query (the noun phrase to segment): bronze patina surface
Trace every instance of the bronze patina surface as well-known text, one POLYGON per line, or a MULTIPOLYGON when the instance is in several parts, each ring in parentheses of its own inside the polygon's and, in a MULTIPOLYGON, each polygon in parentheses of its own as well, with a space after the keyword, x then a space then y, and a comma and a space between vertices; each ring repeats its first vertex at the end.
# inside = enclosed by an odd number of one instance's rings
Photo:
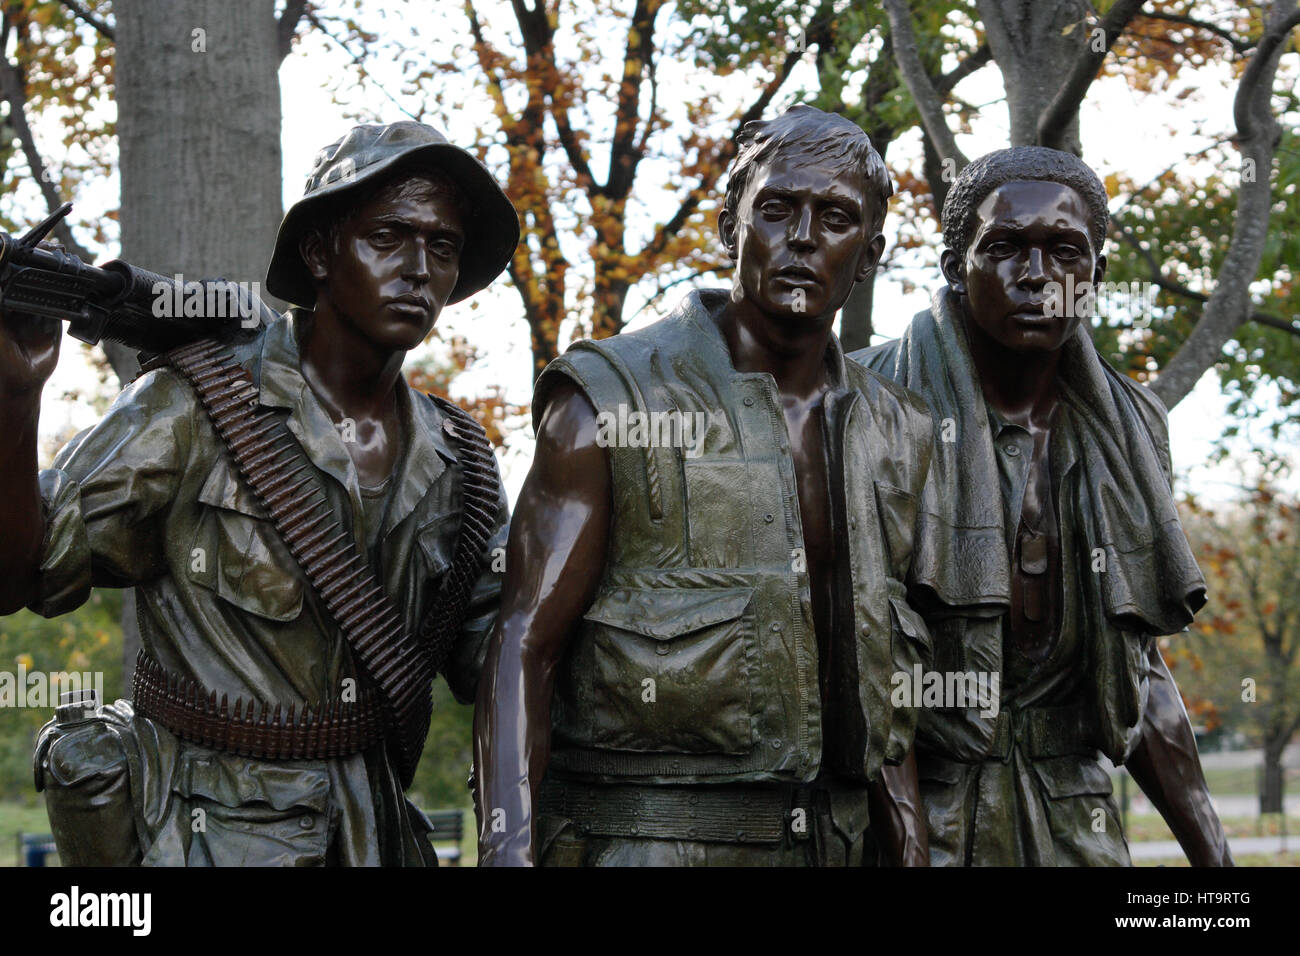
POLYGON ((1126 865, 1131 861, 1100 754, 1126 766, 1163 815, 1195 865, 1231 863, 1225 838, 1209 799, 1186 712, 1155 639, 1182 630, 1205 601, 1205 584, 1184 537, 1172 496, 1165 408, 1150 391, 1112 369, 1093 346, 1084 308, 1066 291, 1102 281, 1107 197, 1095 174, 1073 155, 1038 147, 1019 147, 982 156, 963 170, 945 201, 942 267, 947 284, 900 338, 854 356, 926 396, 939 436, 915 545, 913 593, 934 634, 936 671, 997 678, 1001 696, 996 709, 948 701, 921 714, 916 747, 933 865, 1126 865))

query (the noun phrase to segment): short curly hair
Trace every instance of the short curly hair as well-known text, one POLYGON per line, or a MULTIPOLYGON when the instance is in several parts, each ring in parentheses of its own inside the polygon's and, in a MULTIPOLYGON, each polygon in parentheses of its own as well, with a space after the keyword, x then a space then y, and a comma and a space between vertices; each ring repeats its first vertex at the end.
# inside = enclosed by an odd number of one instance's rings
POLYGON ((859 173, 869 194, 864 197, 870 203, 874 192, 878 197, 877 208, 871 221, 872 235, 878 233, 883 223, 893 187, 883 160, 864 131, 855 123, 841 115, 826 112, 806 104, 797 104, 775 119, 749 121, 737 135, 738 151, 730 172, 723 208, 734 217, 754 169, 779 155, 794 156, 823 164, 836 173, 851 171, 859 173))
POLYGON ((1104 187, 1094 171, 1074 154, 1040 146, 1018 146, 991 152, 972 161, 959 173, 945 200, 942 213, 943 236, 946 246, 964 258, 976 227, 977 210, 981 202, 993 191, 1011 181, 1047 181, 1062 184, 1075 190, 1087 205, 1090 213, 1089 232, 1096 253, 1101 253, 1109 223, 1108 200, 1104 187))

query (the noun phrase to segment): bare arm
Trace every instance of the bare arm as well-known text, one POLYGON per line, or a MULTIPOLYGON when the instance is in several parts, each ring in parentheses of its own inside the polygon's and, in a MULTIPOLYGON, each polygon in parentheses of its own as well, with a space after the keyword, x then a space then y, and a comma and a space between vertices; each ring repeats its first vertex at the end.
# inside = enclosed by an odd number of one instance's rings
POLYGON ((37 434, 42 386, 57 365, 61 330, 59 322, 0 313, 0 460, 5 464, 0 469, 0 615, 11 614, 30 601, 41 556, 45 532, 37 469, 37 434))
POLYGON ((603 571, 609 531, 611 486, 606 451, 596 444, 596 415, 590 403, 574 385, 557 385, 540 423, 535 458, 519 499, 509 537, 501 609, 488 653, 476 701, 474 740, 481 865, 532 865, 535 830, 532 810, 549 760, 551 707, 556 669, 575 624, 590 604, 603 571))
POLYGON ((920 798, 918 773, 913 749, 909 751, 903 763, 897 766, 885 765, 882 769, 881 778, 871 785, 869 796, 871 825, 885 858, 882 862, 895 866, 929 866, 927 819, 920 798))
POLYGON ((1232 859, 1221 823, 1211 803, 1189 719, 1174 681, 1154 641, 1151 650, 1150 694, 1142 721, 1141 741, 1126 765, 1134 779, 1159 811, 1194 866, 1233 865, 1232 859))

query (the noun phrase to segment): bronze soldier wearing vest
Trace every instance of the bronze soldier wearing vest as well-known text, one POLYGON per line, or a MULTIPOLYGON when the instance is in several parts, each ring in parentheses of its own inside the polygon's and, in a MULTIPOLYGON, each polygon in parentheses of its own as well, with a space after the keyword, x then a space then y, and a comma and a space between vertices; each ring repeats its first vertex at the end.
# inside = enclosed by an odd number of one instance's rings
POLYGON ((721 240, 736 265, 732 288, 693 292, 670 316, 640 331, 578 344, 543 371, 533 402, 539 443, 511 531, 501 614, 480 683, 475 735, 481 865, 858 865, 873 861, 867 825, 889 861, 922 864, 928 856, 911 747, 916 711, 890 706, 890 675, 929 661, 929 633, 905 599, 916 510, 933 447, 929 410, 917 396, 846 359, 830 326, 855 283, 871 275, 885 246, 880 231, 891 189, 883 163, 860 128, 842 117, 803 106, 743 129, 720 221, 721 240))

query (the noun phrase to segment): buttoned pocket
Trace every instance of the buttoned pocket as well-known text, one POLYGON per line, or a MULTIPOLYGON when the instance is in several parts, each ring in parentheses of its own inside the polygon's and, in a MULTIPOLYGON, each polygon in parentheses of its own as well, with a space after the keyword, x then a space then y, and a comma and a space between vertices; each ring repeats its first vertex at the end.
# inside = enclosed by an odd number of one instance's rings
POLYGON ((324 864, 329 829, 330 789, 328 770, 301 762, 270 763, 188 748, 182 754, 172 786, 173 797, 180 805, 182 825, 188 825, 190 832, 186 857, 188 865, 231 866, 304 866, 324 864))
POLYGON ((304 596, 304 575, 265 511, 245 486, 230 462, 223 455, 215 464, 197 497, 202 508, 195 540, 189 558, 188 574, 192 581, 215 592, 230 604, 261 617, 280 622, 296 619, 301 612, 304 596))
POLYGON ((625 751, 738 754, 749 752, 755 741, 751 704, 751 659, 755 653, 751 588, 615 588, 601 595, 584 616, 592 644, 594 677, 590 697, 593 742, 598 746, 625 751))
POLYGON ((449 510, 426 519, 416 534, 419 549, 424 558, 429 578, 434 579, 439 578, 450 566, 451 555, 457 541, 460 525, 460 514, 449 510))
POLYGON ((910 566, 917 513, 917 498, 913 494, 881 481, 875 481, 878 512, 888 548, 891 566, 895 571, 895 577, 903 578, 903 570, 910 566))
POLYGON ((1108 796, 1114 791, 1111 779, 1095 758, 1085 756, 1065 756, 1031 761, 1034 771, 1047 794, 1054 800, 1087 795, 1108 796))

